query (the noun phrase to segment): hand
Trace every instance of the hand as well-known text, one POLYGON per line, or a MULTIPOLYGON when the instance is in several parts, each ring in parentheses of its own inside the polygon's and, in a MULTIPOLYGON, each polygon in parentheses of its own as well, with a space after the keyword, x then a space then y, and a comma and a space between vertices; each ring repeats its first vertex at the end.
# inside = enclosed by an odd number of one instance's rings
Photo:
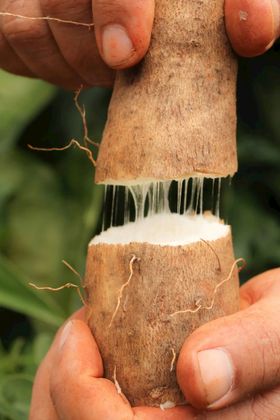
POLYGON ((84 310, 80 311, 74 315, 64 328, 59 331, 50 350, 38 371, 34 385, 30 419, 59 420, 175 420, 214 419, 235 420, 237 416, 241 419, 261 419, 278 420, 280 416, 280 335, 279 316, 280 268, 265 273, 253 279, 240 289, 242 310, 234 315, 213 321, 195 331, 186 341, 182 349, 177 366, 177 375, 179 383, 187 399, 197 409, 190 407, 179 407, 163 411, 156 408, 140 407, 132 409, 122 396, 118 394, 114 384, 102 377, 103 371, 101 358, 94 340, 84 320, 84 310))
POLYGON ((30 415, 29 420, 163 420, 186 420, 194 418, 195 409, 179 407, 165 411, 158 408, 143 407, 131 408, 124 396, 119 394, 113 382, 102 378, 103 372, 102 361, 97 346, 84 318, 84 310, 82 309, 73 315, 70 319, 59 331, 47 355, 39 368, 34 383, 30 415))
MULTIPOLYGON (((109 1, 99 0, 64 0, 3 0, 0 11, 7 11, 14 14, 36 17, 49 16, 60 19, 90 23, 94 20, 95 26, 95 37, 92 30, 75 25, 67 25, 45 20, 31 20, 8 16, 0 16, 0 67, 10 72, 26 76, 34 76, 64 87, 76 89, 81 85, 88 86, 96 85, 111 86, 114 79, 114 70, 129 67, 140 61, 148 50, 154 15, 154 0, 113 0, 109 1)), ((239 55, 252 56, 263 54, 280 34, 280 0, 225 0, 226 27, 234 49, 239 55)))
POLYGON ((234 315, 212 321, 195 331, 186 341, 181 351, 177 366, 177 375, 178 381, 188 401, 196 408, 212 410, 201 418, 208 420, 263 419, 276 420, 280 419, 280 326, 279 322, 280 292, 280 269, 274 269, 256 277, 240 288, 241 306, 242 310, 234 315))

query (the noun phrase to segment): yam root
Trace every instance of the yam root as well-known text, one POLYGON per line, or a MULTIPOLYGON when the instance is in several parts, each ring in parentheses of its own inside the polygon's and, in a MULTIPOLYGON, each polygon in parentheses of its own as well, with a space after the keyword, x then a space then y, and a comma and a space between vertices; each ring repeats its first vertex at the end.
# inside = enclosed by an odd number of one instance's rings
POLYGON ((84 285, 88 296, 89 323, 101 352, 105 370, 105 376, 112 380, 116 371, 119 387, 133 406, 140 405, 159 406, 169 401, 177 405, 184 402, 184 398, 177 384, 176 377, 176 360, 185 339, 197 328, 210 320, 236 312, 239 308, 238 271, 233 253, 230 229, 227 234, 211 242, 211 248, 201 241, 182 246, 163 246, 146 243, 114 244, 102 243, 89 245, 85 281, 84 285), (202 306, 197 311, 198 303, 202 306))

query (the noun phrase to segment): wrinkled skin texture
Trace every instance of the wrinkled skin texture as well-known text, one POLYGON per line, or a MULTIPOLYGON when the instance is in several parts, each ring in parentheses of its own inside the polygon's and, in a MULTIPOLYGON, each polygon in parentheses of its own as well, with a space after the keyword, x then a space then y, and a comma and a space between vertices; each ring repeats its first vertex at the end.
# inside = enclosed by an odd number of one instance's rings
MULTIPOLYGON (((145 407, 131 408, 126 399, 118 394, 113 383, 102 378, 103 371, 102 362, 97 346, 85 322, 83 309, 74 314, 68 324, 59 330, 53 344, 38 371, 34 383, 30 420, 95 420, 170 419, 174 420, 195 419, 267 419, 280 419, 280 375, 279 362, 280 340, 279 314, 280 270, 276 269, 258 276, 242 287, 240 293, 242 310, 234 315, 211 322, 194 332, 186 341, 182 349, 177 366, 178 382, 191 405, 163 411, 159 409, 145 407), (234 367, 233 385, 224 397, 209 407, 209 394, 202 383, 197 354, 204 349, 224 348, 230 356, 234 367)), ((114 69, 126 68, 135 64, 142 58, 148 49, 153 20, 154 0, 92 0, 55 0, 2 0, 1 11, 37 17, 50 16, 61 19, 95 23, 95 33, 83 27, 55 23, 51 21, 21 19, 14 17, 0 17, 0 67, 15 74, 40 78, 68 89, 76 89, 81 86, 112 86, 114 79, 114 69), (130 43, 123 41, 122 46, 127 54, 121 49, 114 58, 103 46, 102 39, 106 26, 112 23, 121 26, 130 39, 130 43)), ((225 0, 226 29, 233 47, 238 54, 250 57, 264 53, 280 34, 280 0, 225 0)))
MULTIPOLYGON (((106 61, 108 65, 116 69, 132 66, 142 59, 148 49, 154 14, 154 0, 92 0, 26 0, 2 0, 0 10, 16 14, 36 17, 49 16, 61 19, 89 23, 94 21, 94 30, 72 25, 67 25, 45 20, 29 20, 12 17, 0 17, 0 68, 21 75, 40 78, 69 89, 78 89, 81 85, 88 86, 111 86, 114 79, 114 71, 105 64, 102 58, 106 61), (131 49, 128 55, 124 55, 124 51, 120 49, 114 58, 103 48, 102 35, 107 25, 112 23, 123 27, 131 41, 131 49)), ((225 0, 225 14, 227 31, 233 47, 239 55, 254 56, 264 53, 279 35, 280 20, 279 13, 279 0, 225 0)), ((122 44, 123 49, 128 44, 122 44)))

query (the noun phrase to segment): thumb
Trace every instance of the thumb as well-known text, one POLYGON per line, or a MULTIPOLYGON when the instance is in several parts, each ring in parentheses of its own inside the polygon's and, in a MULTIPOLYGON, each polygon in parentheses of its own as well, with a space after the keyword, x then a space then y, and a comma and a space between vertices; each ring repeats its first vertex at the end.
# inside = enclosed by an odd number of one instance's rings
POLYGON ((81 320, 71 319, 65 326, 60 335, 55 347, 49 388, 52 401, 58 416, 60 419, 83 420, 90 420, 111 419, 120 420, 131 419, 133 413, 131 408, 123 396, 118 392, 114 383, 109 380, 102 378, 103 371, 102 360, 95 341, 88 326, 81 320))
POLYGON ((177 375, 179 384, 187 399, 194 407, 201 408, 220 409, 238 401, 251 394, 274 386, 280 383, 279 355, 280 347, 280 333, 279 316, 280 268, 263 274, 253 279, 247 284, 241 288, 241 298, 252 304, 246 309, 230 316, 210 322, 197 330, 187 339, 182 349, 177 366, 177 375))
POLYGON ((101 56, 108 65, 116 69, 121 69, 132 66, 141 60, 147 51, 149 46, 154 15, 154 0, 93 0, 93 9, 96 39, 101 56))

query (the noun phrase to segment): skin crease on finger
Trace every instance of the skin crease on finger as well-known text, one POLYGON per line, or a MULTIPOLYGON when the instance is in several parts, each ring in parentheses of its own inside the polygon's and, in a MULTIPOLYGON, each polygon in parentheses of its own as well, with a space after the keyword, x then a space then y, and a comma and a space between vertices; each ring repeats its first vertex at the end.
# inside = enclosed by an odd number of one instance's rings
MULTIPOLYGON (((65 25, 50 21, 49 24, 51 31, 61 53, 71 68, 85 80, 88 86, 93 86, 98 84, 100 86, 111 86, 114 79, 114 71, 109 68, 102 60, 98 51, 95 38, 94 29, 71 25, 65 25)), ((87 23, 92 23, 93 19, 92 12, 92 5, 90 0, 62 0, 58 1, 44 0, 40 0, 43 15, 65 20, 77 21, 87 23)))
MULTIPOLYGON (((67 88, 72 87, 77 79, 77 87, 83 83, 65 61, 60 52, 53 38, 47 21, 37 20, 35 19, 31 20, 9 16, 1 18, 1 30, 13 51, 36 76, 47 81, 67 88)), ((26 16, 41 17, 42 13, 38 0, 29 1, 13 0, 5 0, 3 9, 15 14, 21 14, 26 16)))

